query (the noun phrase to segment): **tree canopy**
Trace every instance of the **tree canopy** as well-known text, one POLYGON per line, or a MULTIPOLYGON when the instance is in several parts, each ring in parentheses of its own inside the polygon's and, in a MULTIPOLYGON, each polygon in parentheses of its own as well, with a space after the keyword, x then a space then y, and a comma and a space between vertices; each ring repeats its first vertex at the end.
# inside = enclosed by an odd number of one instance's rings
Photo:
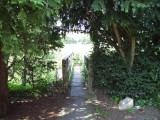
POLYGON ((61 14, 61 18, 65 28, 69 30, 71 30, 78 29, 83 31, 84 32, 89 32, 91 36, 92 40, 96 46, 104 43, 115 48, 116 50, 124 60, 124 62, 126 58, 130 58, 128 67, 130 72, 133 65, 133 64, 135 53, 136 44, 138 45, 140 40, 141 41, 148 38, 148 42, 153 36, 159 35, 160 31, 159 27, 158 27, 160 19, 159 12, 160 8, 160 4, 158 0, 151 1, 151 0, 144 1, 134 0, 121 0, 117 1, 111 0, 90 0, 88 1, 83 0, 79 1, 73 1, 75 2, 69 5, 70 6, 63 5, 61 14))

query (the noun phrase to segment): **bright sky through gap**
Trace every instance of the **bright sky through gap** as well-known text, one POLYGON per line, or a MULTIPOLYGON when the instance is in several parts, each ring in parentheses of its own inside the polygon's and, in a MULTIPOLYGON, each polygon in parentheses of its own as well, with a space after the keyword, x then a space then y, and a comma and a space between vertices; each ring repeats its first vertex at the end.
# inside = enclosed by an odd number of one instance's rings
POLYGON ((70 38, 72 38, 76 40, 79 40, 84 38, 85 37, 89 37, 89 35, 87 34, 81 33, 77 33, 71 32, 66 35, 66 36, 70 38))
POLYGON ((61 21, 59 19, 56 23, 56 27, 57 25, 58 27, 62 25, 61 21))
MULTIPOLYGON (((84 38, 85 37, 89 37, 89 35, 87 34, 81 33, 69 32, 69 34, 68 32, 66 36, 70 38, 72 38, 76 40, 79 40, 84 38)), ((56 23, 57 28, 58 27, 62 26, 62 23, 59 19, 56 23)))
POLYGON ((85 43, 84 40, 87 40, 85 41, 89 40, 90 38, 89 34, 80 33, 70 32, 66 34, 66 38, 64 39, 68 40, 66 39, 71 39, 71 40, 73 39, 78 42, 74 43, 75 42, 71 43, 64 44, 64 48, 62 49, 61 50, 62 54, 63 52, 63 56, 69 55, 69 54, 73 52, 73 53, 78 54, 81 56, 85 55, 86 53, 86 56, 89 52, 90 51, 91 51, 93 46, 92 43, 89 43, 89 44, 86 42, 88 44, 82 44, 85 43), (80 42, 81 41, 83 42, 80 42))

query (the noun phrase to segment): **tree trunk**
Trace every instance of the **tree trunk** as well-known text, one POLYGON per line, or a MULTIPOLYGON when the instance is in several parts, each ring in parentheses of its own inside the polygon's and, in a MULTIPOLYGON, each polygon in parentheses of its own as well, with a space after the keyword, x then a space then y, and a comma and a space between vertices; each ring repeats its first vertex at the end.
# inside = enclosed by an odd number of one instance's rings
POLYGON ((23 73, 22 78, 22 86, 26 86, 26 81, 27 77, 26 79, 27 75, 26 64, 26 55, 25 53, 24 60, 24 68, 22 72, 23 73))
POLYGON ((35 88, 34 81, 34 69, 35 68, 31 67, 31 78, 33 89, 35 88))
POLYGON ((136 42, 135 41, 135 37, 131 37, 131 48, 130 59, 129 72, 133 71, 132 70, 133 62, 134 62, 135 52, 136 42))
POLYGON ((119 32, 118 31, 117 25, 114 23, 113 24, 113 29, 117 40, 118 44, 119 51, 123 59, 125 60, 125 56, 124 52, 122 48, 122 44, 119 32))
POLYGON ((4 61, 3 62, 4 56, 2 50, 3 45, 2 44, 0 41, 0 117, 1 117, 7 114, 8 110, 8 106, 9 108, 8 103, 9 103, 8 100, 8 91, 7 84, 8 76, 8 72, 7 67, 4 61))

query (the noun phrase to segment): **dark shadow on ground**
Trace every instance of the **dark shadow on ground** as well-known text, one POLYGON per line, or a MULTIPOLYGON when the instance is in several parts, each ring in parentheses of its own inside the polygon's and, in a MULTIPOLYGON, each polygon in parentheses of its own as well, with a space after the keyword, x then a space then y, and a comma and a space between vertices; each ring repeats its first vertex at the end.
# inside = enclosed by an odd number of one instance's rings
POLYGON ((48 97, 44 97, 37 99, 25 99, 13 101, 10 103, 12 103, 10 107, 11 108, 10 111, 6 117, 0 119, 1 120, 41 120, 45 119, 50 120, 55 120, 56 115, 65 103, 66 99, 67 99, 66 96, 64 97, 58 98, 48 97))

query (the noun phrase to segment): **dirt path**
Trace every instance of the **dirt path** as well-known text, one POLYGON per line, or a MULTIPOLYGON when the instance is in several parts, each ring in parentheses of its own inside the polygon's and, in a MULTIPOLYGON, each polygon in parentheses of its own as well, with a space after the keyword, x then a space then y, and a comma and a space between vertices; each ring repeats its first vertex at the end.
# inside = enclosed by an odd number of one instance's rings
POLYGON ((2 118, 0 118, 0 120, 160 120, 160 111, 152 107, 145 107, 141 110, 133 111, 128 110, 122 111, 121 112, 118 108, 118 104, 117 104, 110 100, 109 96, 105 95, 103 91, 97 90, 94 94, 90 95, 88 94, 84 85, 83 85, 81 76, 80 69, 79 67, 75 67, 75 72, 71 86, 71 91, 70 95, 61 97, 63 98, 43 97, 36 100, 18 100, 12 103, 10 112, 9 113, 6 117, 2 118))

